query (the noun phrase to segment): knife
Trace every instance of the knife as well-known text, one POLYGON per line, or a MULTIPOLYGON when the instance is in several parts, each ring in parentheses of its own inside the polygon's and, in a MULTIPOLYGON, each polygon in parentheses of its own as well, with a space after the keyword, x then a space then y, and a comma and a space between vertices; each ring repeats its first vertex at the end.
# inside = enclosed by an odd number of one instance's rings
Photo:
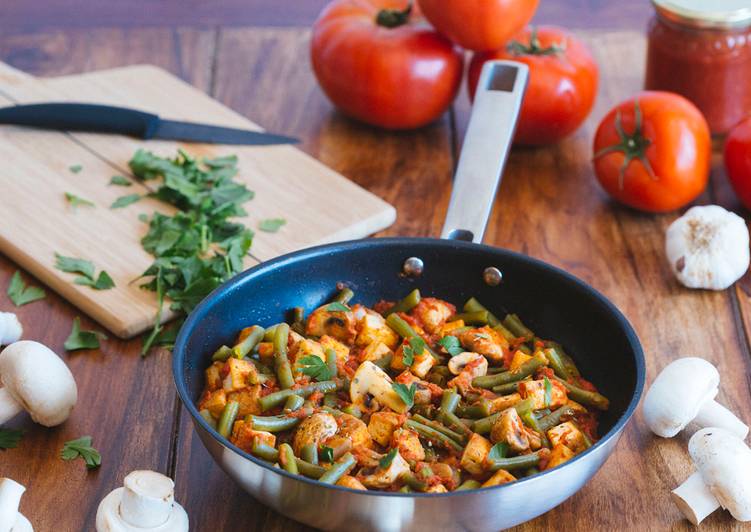
POLYGON ((44 103, 40 104, 19 105, 0 108, 0 124, 10 124, 58 130, 121 134, 144 139, 163 139, 220 144, 251 145, 268 145, 298 143, 299 139, 270 133, 189 122, 176 121, 163 119, 157 115, 128 108, 96 104, 76 103, 44 103))

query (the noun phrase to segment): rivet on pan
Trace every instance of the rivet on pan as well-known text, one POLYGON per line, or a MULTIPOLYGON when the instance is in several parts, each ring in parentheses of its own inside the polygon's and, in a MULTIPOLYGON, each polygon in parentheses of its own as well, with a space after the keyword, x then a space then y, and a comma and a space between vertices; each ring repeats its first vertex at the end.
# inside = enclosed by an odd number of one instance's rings
POLYGON ((500 284, 503 278, 501 271, 495 267, 487 267, 483 272, 483 279, 485 283, 489 286, 496 286, 500 284))
POLYGON ((408 276, 416 277, 421 275, 423 271, 424 267, 424 263, 420 258, 416 257, 411 257, 406 259, 403 265, 403 273, 408 276))

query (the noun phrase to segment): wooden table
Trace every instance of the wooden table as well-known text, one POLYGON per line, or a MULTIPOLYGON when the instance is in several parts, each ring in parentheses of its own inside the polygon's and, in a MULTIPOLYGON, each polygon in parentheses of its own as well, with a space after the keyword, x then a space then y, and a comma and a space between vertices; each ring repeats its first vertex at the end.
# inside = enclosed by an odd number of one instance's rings
MULTIPOLYGON (((466 94, 460 94, 452 111, 435 124, 413 133, 386 133, 353 123, 333 111, 314 82, 307 61, 308 32, 294 25, 307 25, 323 0, 300 0, 286 8, 268 0, 212 2, 210 13, 201 2, 132 2, 126 15, 120 3, 83 0, 28 2, 5 0, 0 8, 4 31, 0 38, 0 59, 37 75, 56 75, 142 62, 163 66, 271 130, 302 137, 302 149, 397 206, 399 219, 386 235, 438 235, 450 192, 451 178, 468 113, 466 94), (197 10, 191 19, 188 4, 197 10)), ((595 183, 588 160, 595 121, 617 100, 639 88, 642 57, 640 36, 650 10, 646 2, 615 8, 615 3, 580 0, 546 0, 537 20, 589 28, 580 34, 592 45, 601 64, 619 53, 622 62, 603 84, 596 109, 583 130, 556 146, 542 149, 517 149, 512 153, 485 242, 523 252, 565 268, 611 297, 634 324, 647 354, 649 380, 674 357, 691 354, 703 356, 717 364, 723 377, 720 400, 747 419, 751 416, 749 392, 751 306, 749 277, 725 292, 714 293, 684 290, 672 277, 664 260, 664 229, 677 215, 649 216, 624 209, 609 201, 595 183), (602 29, 630 29, 639 33, 605 33, 602 29)), ((187 413, 179 406, 172 383, 169 352, 139 358, 140 341, 110 340, 98 351, 64 354, 78 381, 81 399, 69 422, 55 429, 42 429, 21 416, 10 424, 27 430, 20 448, 0 453, 0 476, 9 476, 29 487, 21 508, 39 531, 92 530, 97 504, 130 470, 149 467, 176 478, 177 498, 188 510, 193 530, 279 530, 304 528, 261 506, 232 483, 211 460, 196 437, 187 413), (62 442, 89 433, 103 456, 102 468, 88 473, 81 462, 65 463, 58 458, 62 442)), ((691 528, 669 501, 668 493, 691 473, 684 435, 667 441, 652 437, 638 412, 613 456, 590 484, 555 510, 518 528, 522 530, 679 530, 691 528)), ((29 337, 60 351, 78 311, 52 293, 45 300, 17 309, 29 337)), ((700 199, 739 210, 717 162, 710 187, 700 199)), ((12 310, 3 290, 17 266, 0 256, 0 310, 12 310)), ((705 530, 741 529, 725 512, 716 512, 703 525, 705 530)), ((84 316, 83 327, 96 326, 84 316)))

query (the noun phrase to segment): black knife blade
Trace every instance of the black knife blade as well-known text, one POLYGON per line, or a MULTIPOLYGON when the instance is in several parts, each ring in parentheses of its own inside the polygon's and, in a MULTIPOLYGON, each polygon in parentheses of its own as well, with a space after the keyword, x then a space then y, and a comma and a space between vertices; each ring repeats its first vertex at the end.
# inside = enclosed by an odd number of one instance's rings
POLYGON ((161 119, 158 115, 128 108, 95 104, 65 102, 22 105, 0 108, 0 124, 10 124, 58 130, 121 134, 146 139, 164 139, 207 143, 245 145, 269 145, 298 143, 298 139, 277 134, 197 123, 161 119))

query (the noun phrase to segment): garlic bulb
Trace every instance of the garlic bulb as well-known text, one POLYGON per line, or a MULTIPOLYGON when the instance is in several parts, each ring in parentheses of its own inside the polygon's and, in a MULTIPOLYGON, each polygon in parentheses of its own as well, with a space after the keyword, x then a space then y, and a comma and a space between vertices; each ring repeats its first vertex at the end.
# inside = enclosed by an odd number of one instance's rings
POLYGON ((666 236, 666 254, 671 267, 678 280, 687 287, 720 290, 726 289, 741 277, 749 267, 749 232, 743 219, 735 214, 715 205, 693 207, 669 226, 666 236))

